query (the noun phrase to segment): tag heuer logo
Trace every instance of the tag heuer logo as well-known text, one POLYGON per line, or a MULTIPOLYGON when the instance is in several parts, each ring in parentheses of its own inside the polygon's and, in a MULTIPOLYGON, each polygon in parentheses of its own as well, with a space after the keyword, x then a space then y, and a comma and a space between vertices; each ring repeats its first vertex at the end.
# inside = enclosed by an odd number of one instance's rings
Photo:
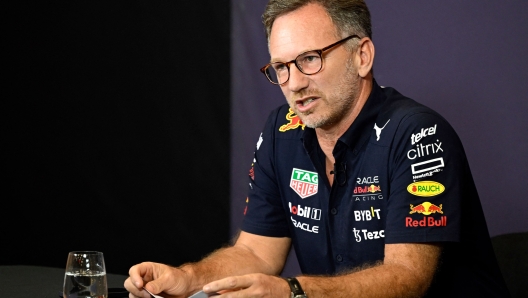
POLYGON ((313 195, 317 193, 318 187, 318 175, 316 172, 312 172, 299 169, 293 168, 290 182, 290 186, 301 198, 305 198, 313 195))

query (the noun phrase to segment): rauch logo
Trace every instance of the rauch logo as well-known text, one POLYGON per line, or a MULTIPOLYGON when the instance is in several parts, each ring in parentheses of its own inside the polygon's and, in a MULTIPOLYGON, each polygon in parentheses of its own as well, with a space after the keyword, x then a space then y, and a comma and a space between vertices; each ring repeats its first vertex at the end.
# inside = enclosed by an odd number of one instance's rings
POLYGON ((444 192, 445 188, 442 184, 434 181, 421 181, 419 182, 411 183, 407 188, 408 192, 414 195, 419 196, 426 197, 435 196, 440 194, 444 192))

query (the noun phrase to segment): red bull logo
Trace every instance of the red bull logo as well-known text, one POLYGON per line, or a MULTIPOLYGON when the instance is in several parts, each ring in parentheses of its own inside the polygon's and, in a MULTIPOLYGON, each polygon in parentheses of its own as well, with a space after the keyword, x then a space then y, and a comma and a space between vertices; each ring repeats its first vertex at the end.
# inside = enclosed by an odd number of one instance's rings
POLYGON ((252 180, 256 179, 254 177, 254 166, 253 163, 249 171, 249 175, 252 180))
POLYGON ((249 202, 249 198, 247 196, 246 201, 246 206, 245 206, 243 214, 246 215, 248 207, 247 203, 249 202))
POLYGON ((299 116, 295 114, 291 108, 290 107, 289 112, 286 116, 286 119, 290 122, 281 126, 280 125, 279 131, 281 132, 285 132, 285 131, 298 128, 299 126, 304 130, 305 125, 299 117, 299 116))
POLYGON ((434 181, 418 181, 420 182, 415 182, 410 184, 407 188, 408 192, 414 195, 419 196, 426 197, 435 196, 440 194, 444 192, 445 188, 442 184, 434 181))
POLYGON ((409 214, 418 213, 426 215, 429 215, 433 213, 438 213, 443 214, 442 207, 442 203, 438 206, 429 202, 423 202, 423 203, 416 206, 410 205, 411 212, 410 210, 409 214))
POLYGON ((381 190, 380 186, 378 186, 371 184, 373 185, 361 187, 355 187, 354 190, 354 194, 370 193, 374 193, 382 191, 381 190))
POLYGON ((381 191, 381 190, 380 186, 370 185, 368 188, 368 192, 373 193, 380 191, 381 191))
POLYGON ((405 221, 405 226, 408 227, 443 227, 447 226, 447 216, 441 216, 440 219, 436 219, 433 217, 428 217, 424 216, 422 220, 414 220, 414 219, 410 217, 406 217, 405 221))

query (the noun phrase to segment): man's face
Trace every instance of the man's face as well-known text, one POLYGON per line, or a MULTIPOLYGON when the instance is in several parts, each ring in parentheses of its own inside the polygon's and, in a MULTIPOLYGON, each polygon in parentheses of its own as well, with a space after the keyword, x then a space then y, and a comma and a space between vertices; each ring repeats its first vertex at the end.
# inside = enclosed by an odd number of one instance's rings
MULTIPOLYGON (((290 76, 288 81, 280 86, 288 103, 292 109, 308 127, 329 129, 340 122, 351 110, 358 97, 360 79, 353 63, 353 54, 346 50, 343 44, 323 53, 323 68, 318 74, 306 75, 300 72, 295 65, 290 64, 290 76)), ((340 40, 336 36, 335 27, 323 8, 317 4, 309 4, 297 10, 281 16, 275 20, 269 39, 269 49, 272 62, 283 62, 290 61, 305 51, 320 49, 340 40)))

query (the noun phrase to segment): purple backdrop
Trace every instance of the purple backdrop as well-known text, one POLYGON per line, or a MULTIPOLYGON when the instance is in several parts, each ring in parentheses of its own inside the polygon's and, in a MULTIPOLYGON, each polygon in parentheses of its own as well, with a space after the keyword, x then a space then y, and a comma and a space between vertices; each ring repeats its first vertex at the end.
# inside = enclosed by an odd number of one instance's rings
MULTIPOLYGON (((367 0, 372 15, 373 37, 376 51, 375 64, 375 76, 379 84, 392 87, 441 113, 455 128, 463 142, 480 196, 491 236, 528 230, 528 203, 524 191, 527 184, 528 154, 528 121, 525 115, 528 111, 528 59, 526 55, 528 47, 528 1, 459 1, 455 0, 429 1, 412 0, 405 1, 367 0)), ((269 84, 258 69, 269 61, 264 31, 260 17, 266 4, 266 0, 232 0, 232 29, 231 158, 231 233, 235 235, 242 220, 247 188, 247 177, 255 145, 269 111, 285 101, 279 88, 269 84)), ((292 254, 282 275, 296 274, 299 269, 292 254)))

